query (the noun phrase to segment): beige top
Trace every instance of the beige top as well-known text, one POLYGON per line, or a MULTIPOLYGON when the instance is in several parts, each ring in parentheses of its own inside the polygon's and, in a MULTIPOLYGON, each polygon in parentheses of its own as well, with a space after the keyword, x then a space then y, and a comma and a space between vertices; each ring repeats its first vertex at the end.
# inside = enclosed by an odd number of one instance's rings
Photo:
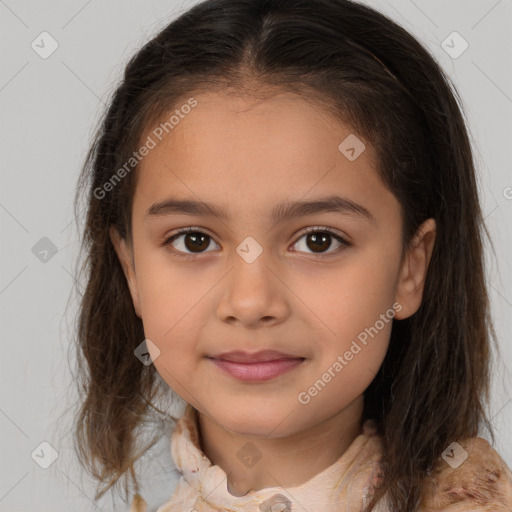
MULTIPOLYGON (((371 420, 363 424, 363 431, 336 462, 303 484, 286 488, 274 487, 251 491, 243 496, 234 496, 228 491, 226 473, 218 466, 213 466, 200 447, 196 410, 187 404, 184 414, 178 421, 171 438, 171 451, 174 462, 181 475, 180 479, 170 500, 159 506, 156 512, 303 512, 361 512, 369 500, 373 485, 378 482, 379 461, 382 448, 381 441, 371 420)), ((440 468, 426 484, 424 500, 419 512, 512 512, 512 473, 494 449, 482 438, 472 438, 454 445, 445 456, 450 463, 441 461, 440 468)), ((136 493, 129 512, 147 512, 147 504, 141 496, 136 493)), ((385 501, 381 500, 373 512, 391 512, 385 501)))

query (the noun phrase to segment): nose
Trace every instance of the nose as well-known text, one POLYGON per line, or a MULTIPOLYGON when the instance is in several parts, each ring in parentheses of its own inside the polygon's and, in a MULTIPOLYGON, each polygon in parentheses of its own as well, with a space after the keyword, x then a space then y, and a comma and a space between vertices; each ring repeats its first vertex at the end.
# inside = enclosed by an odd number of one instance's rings
POLYGON ((277 264, 271 261, 264 251, 254 259, 244 259, 243 255, 236 254, 233 259, 233 265, 221 282, 222 291, 217 308, 217 315, 221 321, 229 323, 239 323, 248 328, 255 328, 261 325, 269 326, 278 324, 284 321, 289 315, 289 291, 279 275, 279 269, 277 264))

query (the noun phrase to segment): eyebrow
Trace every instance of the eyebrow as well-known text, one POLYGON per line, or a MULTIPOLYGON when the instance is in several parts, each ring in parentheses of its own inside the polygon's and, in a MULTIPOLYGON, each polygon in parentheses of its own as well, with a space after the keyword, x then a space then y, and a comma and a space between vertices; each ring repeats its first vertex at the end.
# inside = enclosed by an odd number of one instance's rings
MULTIPOLYGON (((375 218, 369 210, 363 206, 349 199, 334 195, 311 201, 284 201, 274 206, 271 213, 271 222, 276 223, 295 217, 333 212, 350 214, 371 222, 376 222, 375 218)), ((147 210, 146 217, 160 216, 178 214, 215 217, 221 219, 226 220, 230 217, 225 209, 215 204, 185 199, 177 199, 171 198, 154 204, 147 210)))

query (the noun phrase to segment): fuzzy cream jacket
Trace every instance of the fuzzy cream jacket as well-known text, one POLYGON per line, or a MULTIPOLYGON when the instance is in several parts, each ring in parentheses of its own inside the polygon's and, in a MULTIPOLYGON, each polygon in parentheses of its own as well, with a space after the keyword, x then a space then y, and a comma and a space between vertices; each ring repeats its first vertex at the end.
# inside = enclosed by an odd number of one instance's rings
MULTIPOLYGON (((370 420, 365 423, 361 434, 353 442, 347 451, 332 465, 301 485, 286 488, 276 487, 254 490, 241 497, 234 496, 228 492, 226 473, 218 466, 213 466, 200 447, 196 410, 187 404, 184 414, 178 421, 171 438, 171 451, 174 462, 181 475, 171 499, 158 507, 158 512, 361 512, 369 500, 374 485, 378 483, 379 461, 382 450, 382 442, 370 420)), ((512 472, 488 442, 480 438, 472 438, 449 446, 439 466, 425 486, 423 501, 418 512, 512 512, 512 472)), ((147 512, 147 505, 142 496, 135 494, 129 512, 147 512)), ((373 512, 392 512, 383 498, 373 512)))

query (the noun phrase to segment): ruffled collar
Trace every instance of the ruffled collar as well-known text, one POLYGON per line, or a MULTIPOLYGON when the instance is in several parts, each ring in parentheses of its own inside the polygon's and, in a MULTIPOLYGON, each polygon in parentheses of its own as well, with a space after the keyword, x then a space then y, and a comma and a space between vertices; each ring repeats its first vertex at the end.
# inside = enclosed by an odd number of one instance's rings
POLYGON ((363 426, 363 432, 353 442, 345 453, 333 464, 303 484, 286 488, 274 487, 249 491, 245 496, 234 496, 228 490, 226 473, 220 466, 213 465, 201 449, 198 428, 198 412, 188 403, 184 413, 178 420, 171 438, 171 449, 174 462, 182 477, 178 488, 180 493, 197 496, 197 504, 201 504, 205 510, 209 509, 251 511, 260 512, 301 510, 344 511, 360 510, 367 502, 372 488, 378 481, 379 460, 382 452, 381 441, 371 420, 367 420, 363 426))

